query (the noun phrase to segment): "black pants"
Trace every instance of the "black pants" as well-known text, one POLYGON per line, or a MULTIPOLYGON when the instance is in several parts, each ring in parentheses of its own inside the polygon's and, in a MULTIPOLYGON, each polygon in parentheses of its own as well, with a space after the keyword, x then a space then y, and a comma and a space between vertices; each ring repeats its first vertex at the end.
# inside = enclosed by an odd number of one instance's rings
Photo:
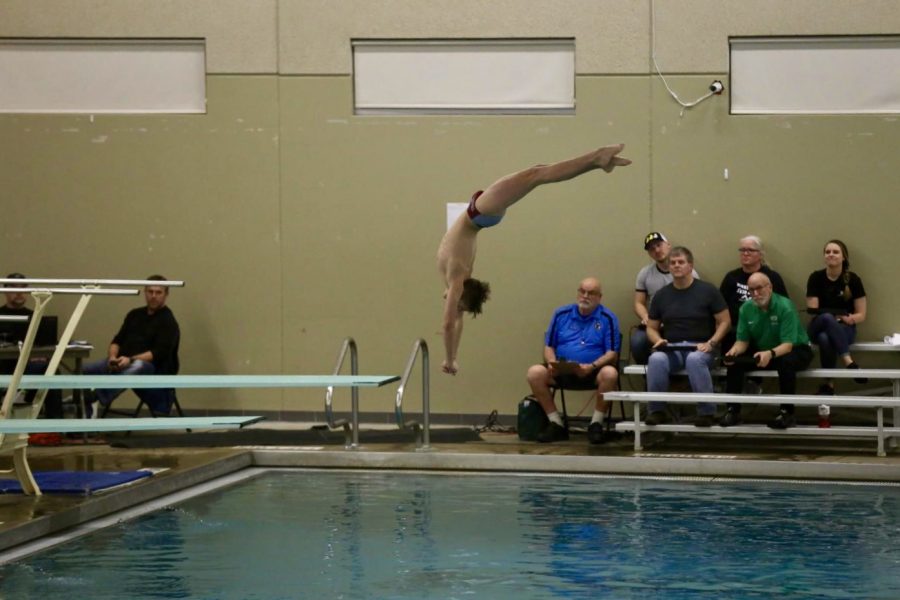
MULTIPOLYGON (((778 371, 779 387, 779 393, 783 395, 794 395, 796 391, 797 372, 806 369, 812 361, 813 353, 809 345, 795 345, 790 353, 771 360, 765 369, 750 365, 742 364, 737 364, 727 367, 726 393, 733 394, 740 394, 743 389, 746 371, 754 370, 774 370, 778 371)), ((728 403, 728 409, 740 413, 741 404, 728 403)), ((790 413, 794 412, 794 404, 782 404, 781 408, 790 413)), ((744 354, 750 356, 757 350, 751 348, 744 354)))

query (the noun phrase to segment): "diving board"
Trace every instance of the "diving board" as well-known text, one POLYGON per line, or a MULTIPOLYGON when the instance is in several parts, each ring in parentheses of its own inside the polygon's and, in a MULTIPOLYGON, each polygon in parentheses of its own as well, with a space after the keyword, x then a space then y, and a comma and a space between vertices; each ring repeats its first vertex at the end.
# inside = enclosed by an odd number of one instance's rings
MULTIPOLYGON (((21 377, 18 383, 18 389, 141 389, 164 388, 272 388, 347 387, 380 387, 399 380, 400 376, 386 375, 55 375, 51 376, 27 375, 21 377)), ((12 381, 12 376, 0 376, 0 387, 6 386, 12 381)))
MULTIPOLYGON (((33 475, 27 459, 28 433, 66 433, 167 430, 172 429, 236 429, 263 420, 262 416, 218 416, 214 417, 131 418, 101 419, 103 420, 14 418, 0 419, 0 436, 5 450, 12 451, 13 465, 12 469, 25 494, 34 495, 41 495, 41 491, 33 475)), ((30 412, 31 406, 25 408, 30 412)), ((54 378, 47 376, 48 380, 54 378)))
POLYGON ((72 433, 95 432, 148 431, 171 429, 237 429, 260 421, 265 417, 259 416, 218 416, 214 417, 174 417, 161 419, 153 418, 114 418, 90 420, 82 419, 11 419, 0 421, 0 433, 9 434, 36 433, 72 433))
MULTIPOLYGON (((0 386, 14 386, 21 390, 33 389, 45 391, 51 389, 104 389, 193 388, 197 389, 349 387, 355 389, 361 387, 380 387, 399 380, 400 376, 390 375, 44 375, 14 376, 0 376, 0 386)), ((241 427, 260 420, 262 417, 173 417, 162 419, 96 419, 92 420, 17 418, 0 419, 0 439, 9 435, 15 445, 13 455, 16 476, 26 494, 40 495, 40 490, 35 482, 26 458, 27 434, 42 432, 97 432, 176 429, 216 429, 241 427)), ((24 407, 30 411, 33 407, 24 407)))

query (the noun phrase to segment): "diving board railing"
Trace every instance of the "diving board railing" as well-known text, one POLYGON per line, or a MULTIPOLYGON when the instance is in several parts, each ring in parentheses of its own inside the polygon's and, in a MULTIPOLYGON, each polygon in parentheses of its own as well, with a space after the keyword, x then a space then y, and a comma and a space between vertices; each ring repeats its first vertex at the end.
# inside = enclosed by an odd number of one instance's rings
MULTIPOLYGON (((328 386, 325 397, 325 407, 326 421, 330 429, 335 429, 343 426, 345 437, 345 447, 349 449, 359 449, 359 398, 358 387, 351 387, 351 421, 349 422, 345 419, 335 420, 333 413, 333 402, 334 386, 328 386)), ((351 362, 351 375, 358 375, 358 349, 355 341, 352 337, 348 337, 343 340, 334 369, 333 375, 339 375, 348 351, 350 352, 351 362)))
POLYGON ((395 404, 395 415, 399 429, 413 429, 416 436, 417 450, 430 450, 430 423, 429 372, 429 355, 427 343, 424 339, 420 338, 415 341, 397 392, 395 404), (404 422, 402 403, 406 387, 417 357, 420 351, 422 356, 422 395, 423 399, 422 422, 421 426, 415 421, 404 422))
MULTIPOLYGON (((149 286, 168 287, 184 287, 184 281, 178 280, 157 280, 135 279, 77 279, 55 278, 0 278, 0 286, 12 284, 17 285, 66 286, 78 286, 86 288, 100 288, 104 286, 127 287, 145 287, 149 286)), ((33 291, 29 287, 26 291, 33 291)))

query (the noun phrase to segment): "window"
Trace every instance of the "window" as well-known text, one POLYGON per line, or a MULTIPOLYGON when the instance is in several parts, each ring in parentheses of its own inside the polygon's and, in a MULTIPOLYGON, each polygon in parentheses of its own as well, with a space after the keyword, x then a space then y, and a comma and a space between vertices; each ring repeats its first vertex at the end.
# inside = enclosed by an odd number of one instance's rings
POLYGON ((206 112, 205 89, 205 42, 201 40, 179 40, 1 39, 0 44, 0 113, 202 113, 206 112))
POLYGON ((354 99, 356 114, 420 114, 491 113, 574 114, 574 39, 518 40, 393 41, 353 41, 354 99))
POLYGON ((735 114, 852 114, 900 112, 900 36, 872 36, 863 37, 765 38, 734 38, 730 40, 731 62, 731 111, 735 114))

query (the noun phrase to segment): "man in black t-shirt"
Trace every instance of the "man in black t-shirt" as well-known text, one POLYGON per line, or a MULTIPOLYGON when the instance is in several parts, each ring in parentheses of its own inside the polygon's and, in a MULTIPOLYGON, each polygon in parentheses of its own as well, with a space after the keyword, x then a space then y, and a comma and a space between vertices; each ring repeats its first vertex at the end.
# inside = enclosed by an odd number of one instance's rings
MULTIPOLYGON (((150 285, 144 288, 145 306, 131 310, 126 316, 122 325, 109 346, 107 359, 93 362, 86 365, 83 370, 85 374, 121 374, 125 375, 176 374, 179 369, 177 351, 180 335, 179 327, 172 311, 166 306, 168 287, 150 285)), ((142 396, 154 412, 168 412, 168 401, 165 389, 155 390, 141 390, 142 396)), ((124 389, 106 390, 102 389, 95 392, 97 401, 102 405, 108 407, 116 397, 122 393, 124 389)), ((166 281, 162 275, 152 275, 147 280, 166 281)))
MULTIPOLYGON (((648 361, 647 372, 648 391, 668 391, 670 373, 685 368, 693 391, 697 393, 713 393, 711 372, 716 350, 730 327, 730 319, 727 306, 720 292, 711 284, 693 277, 693 254, 685 247, 675 247, 669 253, 669 269, 673 277, 673 282, 659 290, 651 302, 647 332, 653 351, 648 361)), ((716 408, 715 403, 699 403, 697 409, 696 427, 712 426, 716 408)), ((667 418, 664 402, 650 402, 646 423, 652 425, 662 424, 667 418)))

